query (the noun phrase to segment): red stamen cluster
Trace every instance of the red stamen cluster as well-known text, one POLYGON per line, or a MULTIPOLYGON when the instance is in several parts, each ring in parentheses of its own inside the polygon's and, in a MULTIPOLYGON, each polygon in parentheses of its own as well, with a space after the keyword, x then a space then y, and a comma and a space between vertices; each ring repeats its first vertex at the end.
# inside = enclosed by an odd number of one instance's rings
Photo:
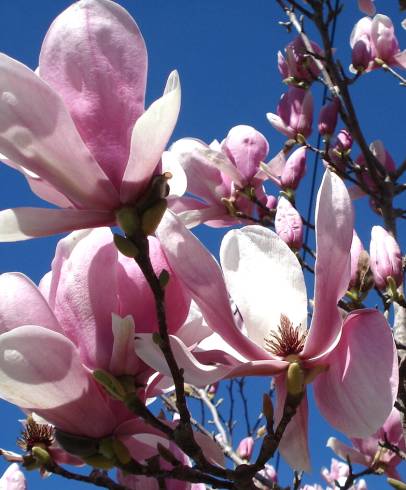
POLYGON ((25 425, 25 429, 22 431, 21 436, 17 440, 17 445, 21 448, 26 452, 31 451, 33 447, 39 445, 47 447, 51 446, 54 441, 54 427, 50 425, 46 424, 40 424, 36 423, 32 417, 28 417, 25 425))
POLYGON ((284 358, 290 355, 297 355, 303 350, 306 338, 306 334, 298 328, 295 328, 287 316, 281 314, 280 320, 280 324, 277 331, 273 331, 264 339, 265 343, 265 349, 277 356, 284 358))

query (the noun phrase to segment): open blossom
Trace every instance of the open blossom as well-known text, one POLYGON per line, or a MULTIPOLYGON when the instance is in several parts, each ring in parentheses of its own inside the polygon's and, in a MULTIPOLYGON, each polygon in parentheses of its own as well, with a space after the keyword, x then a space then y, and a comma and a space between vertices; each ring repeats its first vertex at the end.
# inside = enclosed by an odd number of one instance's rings
POLYGON ((382 62, 388 65, 406 68, 406 51, 400 51, 399 44, 395 34, 393 24, 390 18, 381 14, 377 14, 373 18, 365 17, 359 20, 353 29, 350 38, 350 45, 352 49, 352 71, 370 71, 380 67, 382 62))
POLYGON ((12 463, 3 474, 0 479, 0 490, 26 490, 26 482, 25 477, 19 467, 17 463, 12 463))
POLYGON ((187 191, 191 195, 177 198, 171 209, 180 215, 185 224, 189 227, 202 223, 215 227, 227 226, 240 222, 239 211, 250 216, 255 207, 248 197, 243 194, 243 190, 253 188, 258 198, 265 197, 262 185, 262 180, 256 176, 260 173, 260 164, 267 156, 269 148, 266 138, 251 126, 240 125, 231 129, 221 144, 216 141, 208 145, 201 141, 196 139, 187 138, 179 140, 172 145, 169 152, 172 158, 180 163, 188 177, 187 191))
MULTIPOLYGON (((147 386, 147 391, 155 389, 148 382, 154 373, 138 359, 134 352, 134 337, 136 332, 154 332, 157 328, 154 299, 145 278, 134 261, 118 253, 113 243, 111 230, 104 228, 88 230, 73 233, 59 242, 51 271, 42 280, 39 289, 23 274, 9 273, 0 276, 0 350, 2 354, 0 364, 0 397, 30 412, 34 411, 48 422, 68 433, 91 437, 101 437, 114 433, 123 423, 135 418, 123 405, 105 395, 90 373, 96 369, 102 369, 116 376, 124 375, 133 376, 135 386, 147 386)), ((149 243, 151 260, 157 275, 164 269, 171 275, 167 290, 168 301, 166 309, 169 331, 175 334, 183 324, 188 313, 190 299, 174 275, 157 240, 151 237, 149 243)), ((142 398, 147 395, 142 389, 138 395, 142 398)))
POLYGON ((180 86, 177 72, 172 72, 167 82, 164 94, 144 112, 144 106, 147 65, 147 54, 143 38, 135 22, 121 6, 110 0, 79 0, 56 18, 45 37, 40 54, 38 74, 17 61, 4 55, 0 55, 0 152, 2 161, 22 172, 36 195, 62 209, 15 208, 0 212, 0 241, 13 241, 78 229, 116 224, 115 212, 125 205, 134 205, 146 191, 153 176, 160 175, 164 171, 161 156, 175 126, 180 107, 180 86))
POLYGON ((286 93, 282 95, 277 107, 277 114, 271 113, 266 114, 268 120, 275 129, 290 138, 295 139, 302 137, 306 138, 310 135, 312 130, 313 110, 313 98, 310 90, 306 90, 291 86, 286 93))
MULTIPOLYGON (((353 230, 351 201, 345 186, 338 176, 327 171, 318 195, 316 223, 317 257, 315 268, 315 287, 312 325, 307 329, 307 297, 303 273, 296 256, 274 232, 257 226, 250 226, 229 232, 223 240, 220 255, 228 292, 216 261, 173 215, 168 214, 158 228, 158 236, 174 270, 199 307, 209 327, 230 346, 226 350, 217 341, 192 351, 173 335, 171 341, 178 365, 184 369, 186 381, 196 385, 205 385, 222 378, 244 375, 274 375, 278 401, 274 418, 280 419, 286 395, 286 374, 292 363, 297 363, 308 383, 314 380, 315 398, 321 412, 334 427, 352 437, 367 437, 384 422, 391 410, 397 393, 398 377, 397 354, 390 329, 383 315, 375 309, 365 309, 352 312, 344 320, 337 303, 346 292, 350 277, 350 250, 353 230), (228 293, 236 304, 244 322, 244 330, 236 326, 230 307, 228 293), (179 257, 180 245, 184 253, 179 257)), ((307 439, 307 399, 305 393, 296 415, 289 424, 280 444, 281 453, 293 468, 309 470, 307 439)), ((136 341, 136 349, 139 356, 153 367, 165 368, 160 350, 154 343, 151 335, 141 335, 136 341)))
POLYGON ((348 456, 352 463, 361 465, 383 471, 390 477, 400 480, 400 476, 396 468, 403 460, 394 452, 381 446, 380 443, 388 442, 402 451, 406 450, 400 414, 395 407, 383 425, 372 436, 365 438, 351 438, 352 447, 345 444, 333 437, 329 438, 327 445, 339 456, 345 460, 348 456))

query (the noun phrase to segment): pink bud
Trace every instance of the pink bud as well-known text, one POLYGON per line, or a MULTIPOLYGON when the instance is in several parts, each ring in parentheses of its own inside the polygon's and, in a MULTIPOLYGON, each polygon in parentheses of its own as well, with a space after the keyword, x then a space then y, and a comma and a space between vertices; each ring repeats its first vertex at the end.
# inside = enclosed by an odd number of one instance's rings
POLYGON ((401 285, 403 281, 402 258, 400 249, 395 239, 381 226, 374 226, 371 231, 370 256, 371 264, 371 268, 374 278, 376 286, 381 290, 385 290, 387 286, 387 278, 392 277, 397 287, 401 285))
POLYGON ((290 248, 298 250, 300 249, 303 243, 303 224, 299 213, 286 198, 282 197, 278 203, 275 219, 275 231, 279 236, 290 248))
POLYGON ((222 144, 222 150, 235 165, 238 169, 243 179, 248 183, 255 175, 259 169, 259 165, 266 157, 269 151, 269 146, 265 137, 253 127, 244 125, 238 125, 230 130, 226 138, 222 144))
POLYGON ((352 49, 352 63, 353 71, 363 71, 371 67, 373 61, 376 55, 376 51, 371 40, 371 35, 372 19, 368 17, 364 17, 355 24, 350 37, 350 45, 352 49))
MULTIPOLYGON (((380 140, 376 140, 370 144, 370 149, 373 154, 381 164, 387 172, 393 172, 396 170, 396 166, 389 152, 385 149, 383 144, 380 140)), ((367 168, 364 156, 362 154, 356 159, 356 163, 361 167, 361 172, 359 178, 372 192, 376 190, 376 185, 374 181, 370 175, 367 168)))
POLYGON ((0 489, 5 490, 26 490, 26 482, 24 474, 21 471, 17 463, 12 463, 6 470, 0 479, 0 489))
POLYGON ((353 140, 352 136, 351 135, 347 129, 342 129, 337 135, 335 143, 335 146, 339 151, 344 152, 348 151, 352 148, 353 140))
POLYGON ((361 11, 366 14, 370 16, 372 16, 375 14, 376 10, 373 0, 358 0, 358 6, 361 11))
POLYGON ((275 469, 272 465, 266 464, 265 464, 264 468, 259 473, 272 482, 277 483, 278 479, 276 470, 275 469))
POLYGON ((321 109, 319 117, 318 128, 320 135, 325 136, 325 135, 330 136, 334 133, 337 124, 338 112, 340 104, 338 97, 334 97, 333 100, 325 104, 321 109))
POLYGON ((217 383, 214 383, 209 386, 207 391, 209 395, 214 396, 216 394, 219 387, 219 382, 215 382, 217 383))
POLYGON ((289 137, 294 139, 301 135, 306 138, 310 135, 312 130, 313 110, 313 99, 310 91, 291 86, 285 94, 283 94, 277 108, 277 114, 268 113, 267 118, 274 128, 289 137))
MULTIPOLYGON (((316 79, 320 72, 320 70, 312 57, 309 53, 300 36, 297 36, 292 42, 287 45, 285 49, 286 57, 286 68, 284 67, 284 72, 287 72, 287 76, 283 75, 284 78, 293 77, 298 82, 305 82, 310 83, 316 79)), ((319 45, 311 41, 312 50, 318 55, 322 55, 322 51, 319 45)))
POLYGON ((237 450, 237 454, 244 460, 249 461, 251 457, 253 450, 254 445, 254 441, 252 437, 247 437, 243 439, 242 439, 239 444, 237 450))
POLYGON ((288 66, 285 58, 281 52, 282 51, 278 51, 277 57, 277 61, 278 69, 280 73, 284 79, 288 78, 290 76, 288 66))
POLYGON ((360 254, 365 250, 360 239, 359 238, 355 230, 353 230, 353 237, 350 254, 351 256, 351 272, 350 287, 354 287, 358 280, 358 267, 360 254))
POLYGON ((280 178, 281 187, 284 189, 291 189, 296 190, 306 171, 306 147, 302 146, 294 151, 289 157, 286 163, 280 178))

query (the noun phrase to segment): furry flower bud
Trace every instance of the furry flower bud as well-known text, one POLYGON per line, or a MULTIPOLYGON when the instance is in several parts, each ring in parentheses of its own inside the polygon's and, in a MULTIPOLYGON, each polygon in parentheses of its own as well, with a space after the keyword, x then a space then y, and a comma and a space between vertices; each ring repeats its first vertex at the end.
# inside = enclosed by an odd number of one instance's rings
POLYGON ((381 290, 385 290, 388 284, 388 277, 392 277, 397 287, 401 286, 403 279, 402 258, 400 248, 396 241, 385 229, 380 226, 373 226, 371 233, 370 253, 371 261, 371 268, 374 278, 376 286, 381 290))

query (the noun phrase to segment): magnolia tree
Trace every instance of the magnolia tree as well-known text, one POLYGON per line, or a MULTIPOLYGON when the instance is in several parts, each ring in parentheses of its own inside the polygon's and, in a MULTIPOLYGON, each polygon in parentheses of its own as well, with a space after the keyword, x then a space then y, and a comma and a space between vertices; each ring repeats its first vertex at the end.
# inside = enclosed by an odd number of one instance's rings
POLYGON ((406 210, 403 200, 405 163, 395 163, 382 140, 367 141, 352 96, 353 87, 375 70, 385 72, 401 96, 406 53, 400 49, 395 30, 402 29, 398 20, 376 12, 373 1, 360 1, 348 46, 353 63, 347 69, 334 46, 334 33, 345 5, 328 0, 278 0, 281 28, 290 31, 291 41, 275 56, 284 87, 279 103, 267 117, 272 127, 286 138, 282 146, 271 151, 266 136, 250 125, 238 124, 212 143, 199 139, 199 133, 173 142, 171 137, 179 115, 181 96, 179 74, 170 73, 162 96, 145 108, 147 49, 137 24, 123 7, 109 0, 78 0, 56 18, 45 36, 36 72, 5 54, 0 55, 0 150, 3 163, 21 173, 35 194, 52 205, 44 208, 21 207, 0 211, 0 241, 11 242, 66 232, 56 247, 51 269, 37 285, 20 272, 4 273, 0 278, 0 397, 23 410, 26 417, 18 441, 19 451, 3 448, 2 457, 11 464, 0 480, 0 489, 25 489, 25 471, 33 470, 116 490, 147 488, 309 489, 367 489, 365 475, 375 475, 370 484, 406 489, 397 467, 405 457, 406 371, 406 303, 403 291, 404 266, 398 240, 406 210), (315 404, 309 405, 337 431, 326 443, 337 456, 322 472, 323 486, 304 484, 314 446, 308 436, 308 388, 312 384, 315 404), (304 216, 311 190, 301 188, 310 157, 323 174, 318 190, 315 213, 304 216), (218 262, 192 232, 197 225, 224 230, 218 262), (354 228, 354 202, 368 200, 370 246, 368 253, 354 228), (255 375, 267 380, 254 414, 247 392, 255 375), (315 110, 316 86, 324 87, 323 108, 315 110), (292 470, 289 478, 279 473, 279 454, 292 470))

